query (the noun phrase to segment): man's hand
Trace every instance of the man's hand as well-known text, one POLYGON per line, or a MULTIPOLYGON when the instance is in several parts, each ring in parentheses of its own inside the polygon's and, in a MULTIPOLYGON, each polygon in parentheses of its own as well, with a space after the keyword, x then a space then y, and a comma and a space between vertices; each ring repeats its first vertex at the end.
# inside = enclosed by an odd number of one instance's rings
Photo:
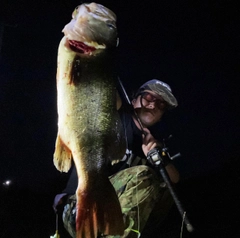
MULTIPOLYGON (((158 147, 162 147, 162 144, 155 139, 147 128, 144 128, 145 133, 146 135, 143 134, 143 140, 142 149, 146 157, 147 157, 147 153, 152 149, 158 147)), ((179 180, 179 173, 178 171, 173 164, 170 163, 165 166, 166 170, 170 178, 173 183, 177 183, 179 180)))
POLYGON ((147 128, 144 128, 145 133, 146 131, 145 136, 143 133, 143 138, 142 149, 145 155, 146 157, 148 153, 151 149, 158 147, 161 147, 161 143, 159 142, 155 139, 147 128))

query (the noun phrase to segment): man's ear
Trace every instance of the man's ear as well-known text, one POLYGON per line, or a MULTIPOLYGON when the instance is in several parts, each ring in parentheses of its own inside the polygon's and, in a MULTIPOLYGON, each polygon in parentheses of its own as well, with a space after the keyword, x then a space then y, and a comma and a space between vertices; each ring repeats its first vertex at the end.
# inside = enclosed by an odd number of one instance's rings
POLYGON ((133 99, 131 103, 132 103, 133 106, 136 102, 136 99, 133 99))

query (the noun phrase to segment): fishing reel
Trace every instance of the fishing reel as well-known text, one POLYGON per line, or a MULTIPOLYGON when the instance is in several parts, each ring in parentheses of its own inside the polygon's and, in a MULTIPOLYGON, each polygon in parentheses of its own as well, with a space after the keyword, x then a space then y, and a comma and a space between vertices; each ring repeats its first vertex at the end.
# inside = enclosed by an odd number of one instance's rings
MULTIPOLYGON (((171 161, 181 156, 180 152, 172 156, 170 155, 168 147, 166 145, 166 140, 163 140, 163 146, 162 148, 158 147, 152 149, 148 152, 147 156, 147 160, 153 165, 157 167, 161 166, 165 167, 171 161)), ((171 135, 170 135, 167 140, 171 138, 173 136, 171 135)))

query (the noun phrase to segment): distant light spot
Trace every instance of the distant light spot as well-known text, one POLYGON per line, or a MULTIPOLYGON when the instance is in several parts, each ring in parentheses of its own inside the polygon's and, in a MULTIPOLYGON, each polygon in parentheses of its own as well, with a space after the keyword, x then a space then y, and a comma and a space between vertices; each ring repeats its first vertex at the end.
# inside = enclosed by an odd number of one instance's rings
POLYGON ((3 182, 3 186, 8 187, 12 184, 12 181, 11 180, 7 180, 3 182))

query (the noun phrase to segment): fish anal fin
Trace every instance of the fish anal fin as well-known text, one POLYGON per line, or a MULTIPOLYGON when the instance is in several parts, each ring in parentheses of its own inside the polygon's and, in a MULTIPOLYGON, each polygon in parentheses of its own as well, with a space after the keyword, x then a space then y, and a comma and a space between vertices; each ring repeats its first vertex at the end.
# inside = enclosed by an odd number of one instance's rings
POLYGON ((58 134, 56 141, 55 148, 54 157, 53 161, 55 166, 59 171, 64 172, 68 172, 71 166, 72 158, 72 154, 69 148, 65 145, 61 139, 61 138, 58 134))
POLYGON ((101 186, 99 183, 102 180, 98 178, 98 183, 101 188, 95 189, 93 188, 89 191, 83 191, 77 188, 76 194, 77 200, 76 211, 77 209, 76 220, 76 238, 82 238, 86 237, 91 238, 96 238, 99 232, 105 235, 123 235, 124 227, 123 216, 118 198, 114 189, 108 178, 104 179, 101 186))

